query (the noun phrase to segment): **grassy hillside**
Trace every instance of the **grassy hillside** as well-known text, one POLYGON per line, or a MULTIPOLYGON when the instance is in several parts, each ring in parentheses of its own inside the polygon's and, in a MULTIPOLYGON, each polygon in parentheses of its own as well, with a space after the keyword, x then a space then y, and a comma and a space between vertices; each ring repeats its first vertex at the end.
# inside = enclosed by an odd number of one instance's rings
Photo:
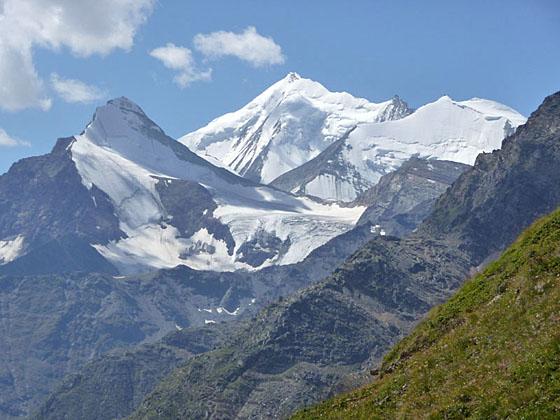
POLYGON ((412 333, 393 348, 385 358, 372 384, 297 413, 295 419, 392 418, 560 418, 560 210, 533 224, 506 252, 500 259, 465 284, 453 298, 432 310, 427 317, 412 333))

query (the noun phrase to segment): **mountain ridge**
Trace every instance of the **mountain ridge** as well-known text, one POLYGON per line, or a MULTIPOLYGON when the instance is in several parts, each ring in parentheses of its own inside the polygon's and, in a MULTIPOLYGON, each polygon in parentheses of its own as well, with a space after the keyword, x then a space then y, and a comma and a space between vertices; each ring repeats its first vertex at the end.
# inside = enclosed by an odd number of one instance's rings
POLYGON ((270 87, 239 110, 217 118, 205 126, 179 139, 192 150, 247 178, 277 186, 287 191, 314 196, 327 200, 350 202, 377 182, 381 176, 394 170, 414 154, 473 165, 477 153, 499 148, 502 140, 527 119, 512 109, 493 101, 477 98, 464 101, 456 101, 444 96, 413 111, 396 95, 388 101, 376 104, 343 92, 331 92, 317 82, 291 74, 270 87), (340 142, 353 127, 358 127, 346 142, 340 142), (334 154, 333 144, 345 143, 334 154))

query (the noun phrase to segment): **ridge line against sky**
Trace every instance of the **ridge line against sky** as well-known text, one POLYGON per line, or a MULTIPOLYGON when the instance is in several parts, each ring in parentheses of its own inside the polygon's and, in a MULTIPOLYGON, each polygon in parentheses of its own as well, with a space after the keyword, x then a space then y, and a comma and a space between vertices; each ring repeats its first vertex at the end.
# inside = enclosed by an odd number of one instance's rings
POLYGON ((0 173, 4 173, 15 159, 48 152, 57 138, 79 133, 88 121, 95 107, 111 97, 126 95, 135 101, 172 136, 179 137, 204 125, 213 118, 241 107, 270 85, 292 70, 321 83, 332 91, 344 91, 377 102, 398 94, 415 108, 446 94, 459 100, 477 96, 499 101, 527 115, 545 96, 560 88, 560 50, 556 47, 560 34, 560 3, 552 0, 509 1, 506 8, 501 1, 467 0, 450 3, 442 0, 419 3, 405 0, 390 2, 359 0, 343 5, 334 0, 300 2, 289 0, 281 4, 243 0, 233 5, 227 0, 199 2, 136 0, 0 0, 0 173))

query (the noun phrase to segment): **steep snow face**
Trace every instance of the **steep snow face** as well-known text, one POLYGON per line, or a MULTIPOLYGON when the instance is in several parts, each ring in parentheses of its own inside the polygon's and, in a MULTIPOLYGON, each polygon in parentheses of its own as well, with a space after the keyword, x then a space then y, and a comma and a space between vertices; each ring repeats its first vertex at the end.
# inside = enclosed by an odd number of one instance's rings
POLYGON ((412 156, 453 161, 472 165, 479 153, 499 149, 504 138, 513 133, 516 127, 526 121, 524 117, 509 107, 492 101, 477 98, 465 101, 455 101, 445 96, 434 102, 423 106, 411 114, 399 120, 362 124, 352 131, 343 145, 337 149, 335 154, 327 149, 328 156, 319 155, 312 161, 274 181, 273 185, 287 185, 292 192, 312 195, 328 200, 351 201, 368 188, 376 184, 382 175, 392 172, 412 156), (322 161, 321 165, 317 165, 317 161, 322 161))
MULTIPOLYGON (((170 138, 133 103, 125 98, 118 98, 97 109, 94 119, 69 147, 75 164, 85 186, 91 189, 94 185, 108 195, 114 206, 121 229, 128 237, 105 244, 93 244, 100 253, 124 273, 129 273, 184 264, 196 268, 223 271, 242 268, 253 269, 273 264, 285 264, 300 261, 313 250, 333 237, 350 229, 360 216, 363 208, 348 209, 333 205, 323 205, 250 182, 212 165, 191 152, 181 144, 170 138), (189 236, 179 229, 163 202, 156 186, 161 179, 193 181, 200 184, 209 191, 217 207, 212 215, 226 226, 235 242, 232 250, 224 240, 214 237, 211 226, 205 226, 189 236)), ((184 208, 188 210, 190 197, 184 197, 184 208)))
POLYGON ((405 103, 397 97, 379 104, 369 102, 365 99, 356 98, 347 93, 335 93, 329 91, 319 83, 301 77, 295 73, 291 73, 269 88, 240 110, 218 118, 203 128, 181 138, 180 141, 199 155, 219 164, 249 179, 267 184, 282 174, 303 164, 316 156, 356 125, 366 122, 378 122, 402 118, 411 112, 405 103))

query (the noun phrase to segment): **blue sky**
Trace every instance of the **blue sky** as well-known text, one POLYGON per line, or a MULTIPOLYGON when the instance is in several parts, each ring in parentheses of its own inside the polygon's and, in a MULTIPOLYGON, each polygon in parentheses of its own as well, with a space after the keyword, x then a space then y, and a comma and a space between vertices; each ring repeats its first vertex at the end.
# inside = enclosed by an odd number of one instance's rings
MULTIPOLYGON (((397 93, 415 108, 446 94, 458 100, 478 96, 500 101, 527 115, 549 94, 560 89, 560 2, 555 0, 461 1, 286 0, 282 1, 248 0, 214 0, 196 1, 174 0, 141 0, 145 7, 130 19, 130 0, 118 0, 123 6, 114 14, 114 22, 125 15, 132 33, 129 38, 103 26, 107 22, 95 16, 114 12, 111 7, 89 12, 89 6, 104 3, 100 0, 17 0, 41 5, 34 16, 17 15, 19 35, 12 40, 13 31, 0 31, 0 83, 13 88, 7 93, 0 92, 0 131, 22 144, 9 147, 0 145, 0 173, 4 173, 16 159, 48 152, 57 138, 80 133, 98 105, 113 97, 124 95, 135 101, 171 136, 177 137, 202 126, 215 117, 238 108, 291 70, 318 81, 331 90, 346 91, 373 101, 381 101, 397 93), (217 57, 195 45, 194 36, 224 31, 240 35, 249 27, 255 27, 258 34, 281 50, 282 61, 270 56, 259 64, 233 55, 217 57), (102 46, 68 35, 76 22, 69 20, 69 27, 38 34, 20 22, 42 22, 45 3, 63 7, 79 7, 76 19, 80 20, 78 27, 108 35, 102 46), (191 50, 191 63, 200 73, 212 68, 211 80, 194 81, 183 88, 173 79, 184 70, 173 70, 149 53, 169 43, 191 50), (82 103, 67 103, 54 88, 53 73, 61 80, 77 80, 97 88, 98 98, 82 103), (16 109, 9 110, 9 101, 34 80, 42 86, 41 95, 51 101, 49 110, 19 104, 16 109), (17 63, 3 69, 1 61, 7 62, 9 41, 29 52, 30 82, 14 83, 25 71, 6 76, 8 70, 18 69, 17 63)), ((0 0, 0 13, 12 13, 9 4, 15 0, 0 0)))

